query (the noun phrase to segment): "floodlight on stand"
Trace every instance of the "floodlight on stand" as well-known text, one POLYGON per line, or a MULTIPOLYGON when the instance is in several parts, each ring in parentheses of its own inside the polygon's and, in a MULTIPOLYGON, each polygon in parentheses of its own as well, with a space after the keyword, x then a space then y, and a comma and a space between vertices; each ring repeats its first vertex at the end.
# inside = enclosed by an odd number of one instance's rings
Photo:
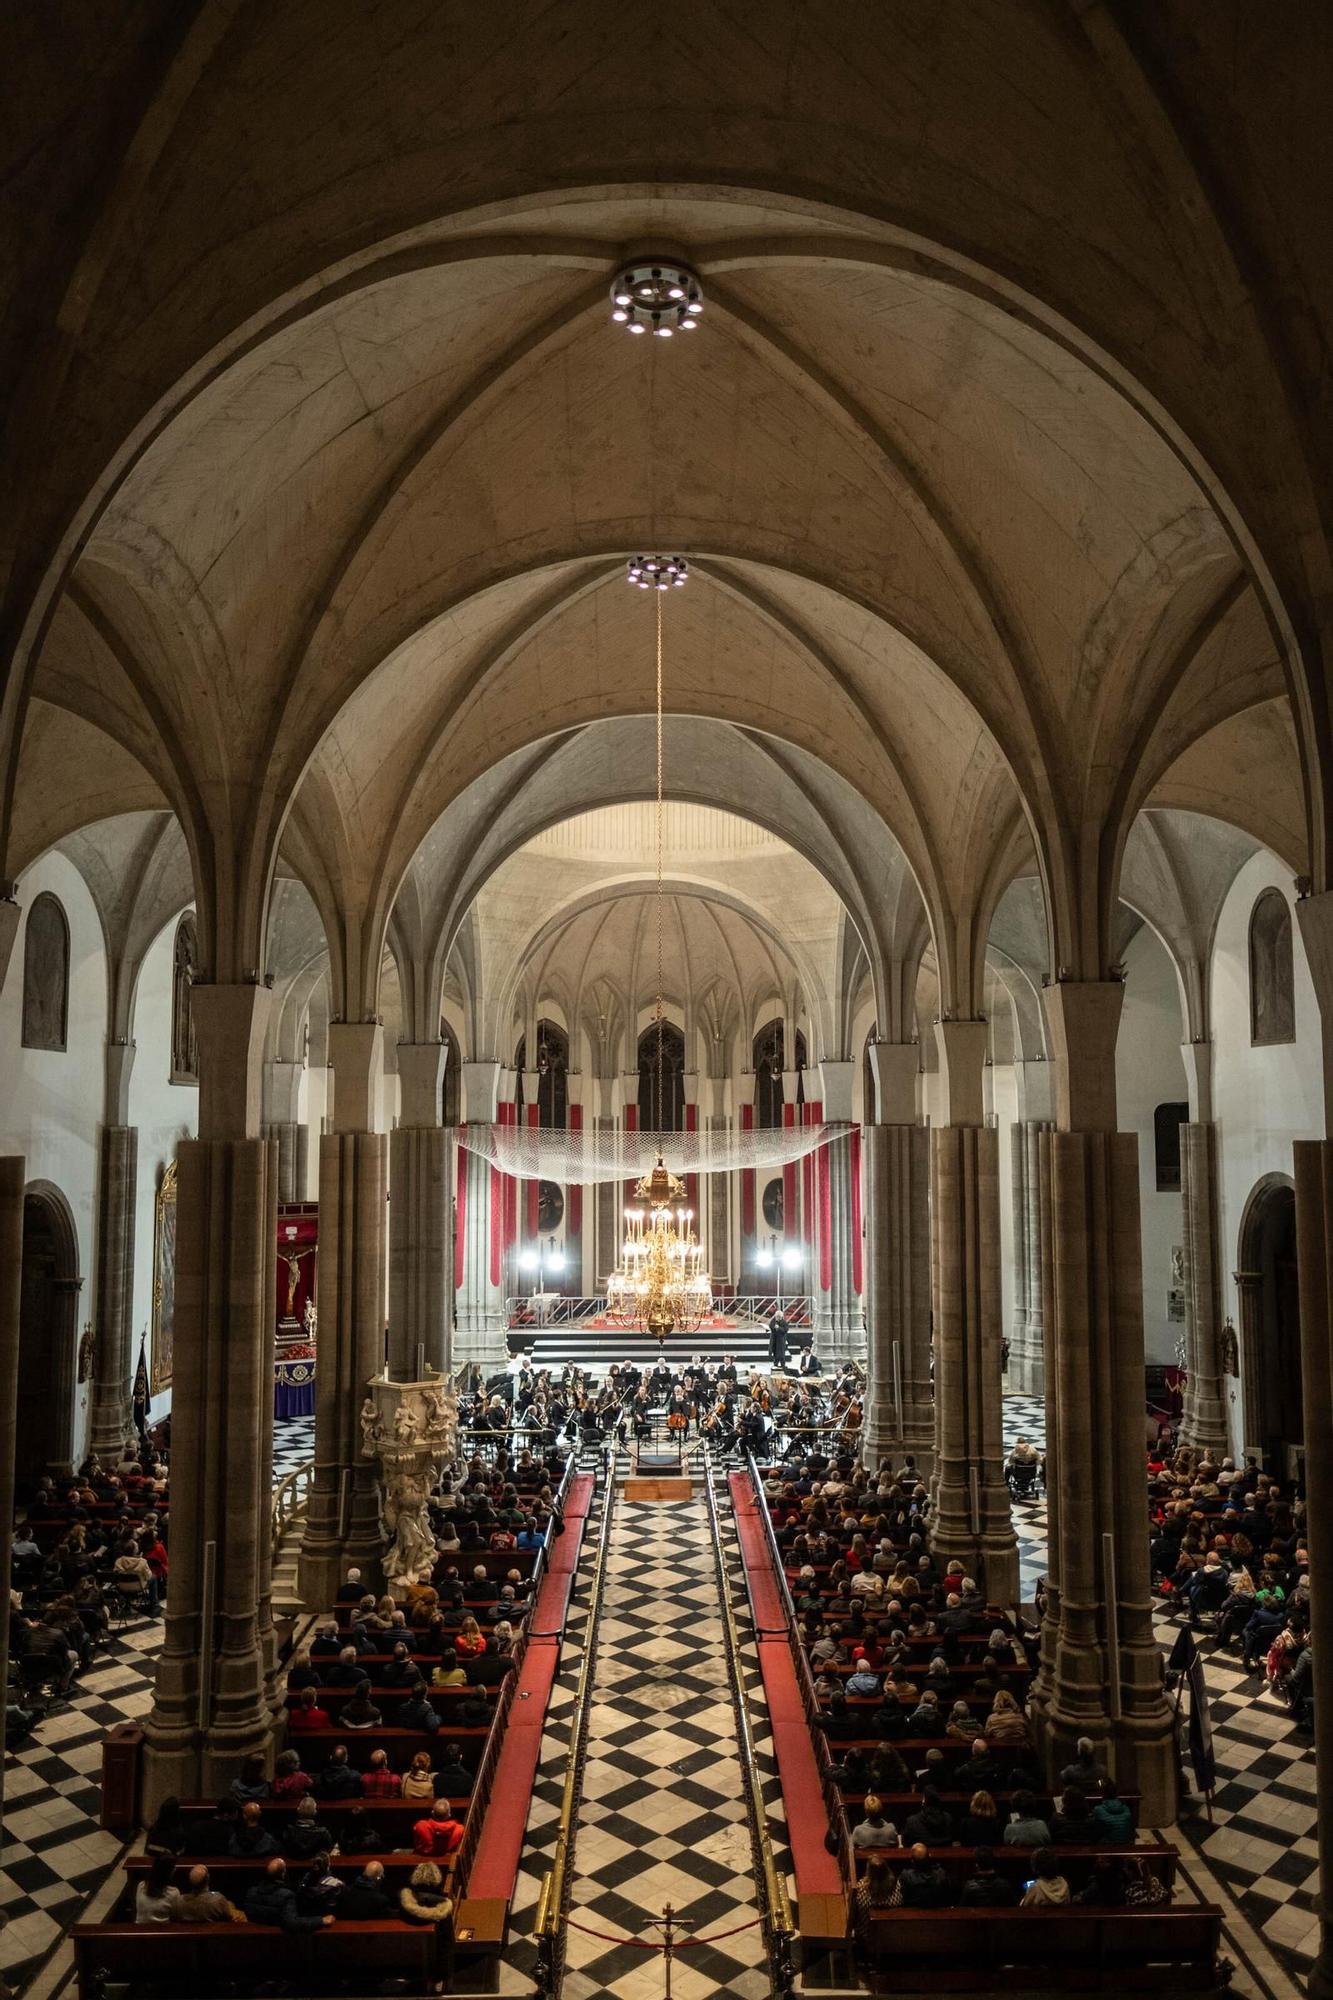
POLYGON ((782 1253, 782 1261, 785 1268, 792 1270, 800 1268, 803 1260, 801 1250, 794 1246, 786 1246, 782 1253))
POLYGON ((759 1268, 764 1269, 770 1268, 773 1262, 773 1256, 771 1251, 767 1249, 760 1249, 756 1254, 756 1263, 759 1268))
POLYGON ((679 330, 691 330, 703 311, 703 292, 698 276, 690 267, 671 259, 640 260, 619 270, 611 286, 612 320, 634 333, 650 332, 664 338, 679 330))

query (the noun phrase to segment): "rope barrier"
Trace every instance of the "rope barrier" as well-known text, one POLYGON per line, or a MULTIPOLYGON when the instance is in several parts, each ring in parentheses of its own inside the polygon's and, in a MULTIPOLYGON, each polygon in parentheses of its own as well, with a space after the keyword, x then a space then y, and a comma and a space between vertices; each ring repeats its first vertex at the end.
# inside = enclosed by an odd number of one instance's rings
MULTIPOLYGON (((653 1942, 625 1935, 617 1935, 593 1929, 580 1923, 571 1916, 565 1919, 569 1928, 577 1930, 595 1939, 615 1945, 628 1945, 648 1951, 666 1951, 665 1943, 653 1942)), ((762 1918, 757 1916, 746 1922, 723 1931, 701 1936, 673 1939, 670 1947, 673 1953, 687 1948, 714 1943, 739 1934, 761 1924, 762 1918)))

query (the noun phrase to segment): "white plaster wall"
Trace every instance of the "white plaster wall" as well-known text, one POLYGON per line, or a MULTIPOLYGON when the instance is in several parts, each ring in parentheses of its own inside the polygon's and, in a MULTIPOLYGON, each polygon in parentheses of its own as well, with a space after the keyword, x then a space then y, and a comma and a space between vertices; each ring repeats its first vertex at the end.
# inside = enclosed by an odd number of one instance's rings
MULTIPOLYGON (((76 1225, 81 1290, 76 1324, 80 1330, 94 1310, 97 1145, 103 1086, 103 1054, 107 1017, 107 971, 100 921, 81 875, 64 856, 52 852, 24 873, 18 895, 24 914, 0 998, 0 1152, 24 1155, 26 1180, 48 1180, 64 1194, 76 1225), (70 970, 66 1049, 62 1052, 25 1049, 21 1046, 22 986, 26 912, 43 891, 56 895, 65 911, 70 933, 70 970)), ((73 1448, 76 1463, 85 1450, 90 1386, 77 1388, 73 1448)))
POLYGON ((1158 937, 1145 924, 1125 952, 1125 992, 1117 1048, 1118 1129, 1138 1133, 1139 1156, 1145 1360, 1149 1363, 1171 1363, 1185 1328, 1167 1319, 1167 1293, 1171 1284, 1171 1251, 1182 1244, 1183 1206, 1180 1194, 1156 1192, 1153 1112, 1159 1103, 1187 1099, 1187 1082, 1180 1050, 1183 1033, 1178 982, 1170 957, 1158 937))
MULTIPOLYGON (((156 1192, 163 1172, 181 1140, 198 1133, 198 1088, 169 1082, 174 941, 178 918, 172 917, 145 954, 136 991, 133 1021, 135 1053, 129 1088, 128 1119, 138 1130, 138 1182, 136 1200, 133 1335, 130 1360, 131 1378, 137 1365, 141 1334, 148 1331, 147 1364, 151 1368, 151 1326, 156 1192)), ((151 1399, 150 1421, 159 1421, 171 1407, 170 1389, 151 1399)))
MULTIPOLYGON (((1239 1261, 1239 1237, 1246 1202, 1257 1181, 1269 1173, 1291 1173, 1293 1140, 1321 1137, 1322 1062, 1317 1005, 1296 919, 1292 875, 1271 855, 1262 851, 1240 870, 1220 912, 1211 964, 1211 992, 1214 1045, 1214 1102, 1219 1148, 1221 1258, 1224 1300, 1234 1324, 1239 1325, 1237 1294, 1233 1276, 1239 1261), (1249 917, 1259 893, 1270 886, 1280 890, 1292 906, 1296 1043, 1255 1049, 1250 1042, 1248 944, 1249 917)), ((1238 1453, 1244 1436, 1240 1381, 1225 1383, 1232 1450, 1238 1453)))

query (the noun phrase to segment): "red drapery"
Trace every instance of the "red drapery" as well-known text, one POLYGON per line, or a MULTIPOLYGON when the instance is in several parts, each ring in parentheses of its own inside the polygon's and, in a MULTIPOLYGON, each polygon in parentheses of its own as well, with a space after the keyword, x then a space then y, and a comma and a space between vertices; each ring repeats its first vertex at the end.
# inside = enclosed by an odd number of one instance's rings
MULTIPOLYGON (((800 1218, 798 1206, 798 1162, 792 1161, 785 1164, 782 1172, 783 1190, 783 1235, 794 1243, 800 1231, 800 1218)), ((793 1129, 798 1124, 800 1107, 794 1101, 789 1104, 784 1102, 782 1109, 783 1129, 793 1129)), ((766 1219, 761 1217, 757 1225, 761 1228, 766 1227, 766 1219)))

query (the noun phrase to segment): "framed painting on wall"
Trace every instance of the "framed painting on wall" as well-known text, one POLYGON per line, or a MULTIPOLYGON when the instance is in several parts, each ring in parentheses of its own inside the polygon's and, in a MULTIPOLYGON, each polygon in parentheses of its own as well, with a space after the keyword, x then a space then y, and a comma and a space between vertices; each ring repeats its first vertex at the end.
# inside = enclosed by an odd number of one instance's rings
POLYGON ((177 1167, 174 1159, 166 1165, 156 1197, 154 1239, 150 1387, 154 1396, 169 1387, 172 1379, 174 1328, 177 1194, 177 1167))

